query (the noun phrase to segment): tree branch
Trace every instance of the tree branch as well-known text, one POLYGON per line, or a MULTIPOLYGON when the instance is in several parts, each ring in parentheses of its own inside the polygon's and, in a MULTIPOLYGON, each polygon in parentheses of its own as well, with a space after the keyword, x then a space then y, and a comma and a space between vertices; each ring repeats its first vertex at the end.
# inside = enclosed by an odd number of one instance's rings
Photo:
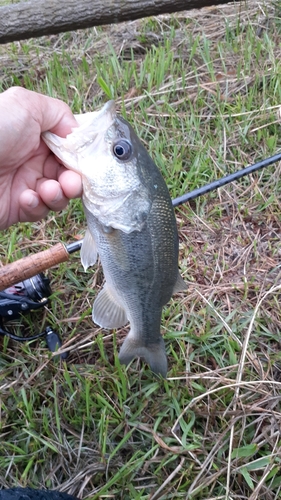
POLYGON ((78 0, 66 0, 62 1, 50 0, 35 0, 7 5, 0 7, 0 43, 4 43, 34 37, 95 26, 122 22, 155 15, 164 14, 226 3, 226 0, 78 0))

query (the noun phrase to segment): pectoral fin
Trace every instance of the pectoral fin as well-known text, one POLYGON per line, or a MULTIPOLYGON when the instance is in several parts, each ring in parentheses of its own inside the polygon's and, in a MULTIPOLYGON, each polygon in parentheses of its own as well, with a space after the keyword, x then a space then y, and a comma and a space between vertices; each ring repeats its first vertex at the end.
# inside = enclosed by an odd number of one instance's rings
POLYGON ((106 283, 103 288, 99 293, 94 303, 92 317, 94 322, 100 326, 104 328, 112 329, 113 328, 119 328, 125 325, 128 321, 127 315, 124 309, 113 294, 108 285, 106 283))
POLYGON ((86 272, 87 268, 95 264, 97 259, 97 250, 95 241, 92 236, 88 228, 85 234, 80 253, 81 261, 81 262, 86 272))
POLYGON ((177 280, 174 286, 173 293, 173 294, 176 293, 184 291, 189 287, 187 285, 181 276, 180 273, 178 273, 177 280))

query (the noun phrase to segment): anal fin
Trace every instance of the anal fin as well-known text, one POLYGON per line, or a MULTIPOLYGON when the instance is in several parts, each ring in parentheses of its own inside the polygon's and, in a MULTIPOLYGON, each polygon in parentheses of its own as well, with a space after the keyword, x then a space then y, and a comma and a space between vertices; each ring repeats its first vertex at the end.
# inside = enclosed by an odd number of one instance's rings
POLYGON ((124 309, 110 290, 109 286, 106 283, 103 288, 99 293, 97 297, 94 302, 92 316, 93 321, 101 327, 110 329, 113 328, 119 328, 125 325, 128 321, 127 315, 124 309))

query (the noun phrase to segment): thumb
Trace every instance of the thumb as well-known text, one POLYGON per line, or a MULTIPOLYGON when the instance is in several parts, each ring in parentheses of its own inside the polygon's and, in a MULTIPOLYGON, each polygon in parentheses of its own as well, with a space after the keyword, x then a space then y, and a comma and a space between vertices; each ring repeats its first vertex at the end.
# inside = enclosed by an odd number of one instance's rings
POLYGON ((35 114, 34 112, 33 118, 39 123, 41 129, 41 133, 49 130, 59 136, 64 137, 71 132, 72 128, 77 127, 78 125, 71 110, 67 104, 63 101, 40 94, 34 93, 33 97, 35 114))
POLYGON ((19 87, 12 87, 2 94, 5 94, 5 98, 12 106, 15 102, 20 109, 24 109, 27 117, 39 125, 40 133, 49 130, 58 135, 64 137, 71 132, 71 129, 78 126, 71 110, 67 104, 61 100, 46 96, 42 94, 19 87))

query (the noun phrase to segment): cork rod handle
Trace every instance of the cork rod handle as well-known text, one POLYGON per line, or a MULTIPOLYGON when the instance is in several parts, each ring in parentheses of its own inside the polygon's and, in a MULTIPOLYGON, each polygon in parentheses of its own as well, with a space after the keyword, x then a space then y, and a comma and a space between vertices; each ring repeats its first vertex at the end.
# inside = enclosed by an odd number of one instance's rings
POLYGON ((69 253, 64 245, 59 243, 49 249, 23 258, 0 268, 0 292, 7 288, 26 279, 28 279, 43 271, 60 263, 67 261, 69 258, 69 253))

